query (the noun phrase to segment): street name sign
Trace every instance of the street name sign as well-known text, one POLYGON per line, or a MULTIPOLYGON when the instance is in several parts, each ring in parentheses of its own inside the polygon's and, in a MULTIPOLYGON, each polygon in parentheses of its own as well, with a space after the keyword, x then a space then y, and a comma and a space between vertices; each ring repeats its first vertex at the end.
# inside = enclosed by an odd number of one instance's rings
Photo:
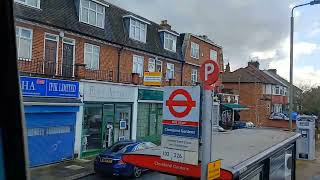
POLYGON ((199 137, 199 126, 200 104, 200 86, 169 86, 171 87, 164 87, 163 119, 162 123, 163 125, 161 144, 162 150, 161 159, 184 163, 187 164, 198 165, 199 137))

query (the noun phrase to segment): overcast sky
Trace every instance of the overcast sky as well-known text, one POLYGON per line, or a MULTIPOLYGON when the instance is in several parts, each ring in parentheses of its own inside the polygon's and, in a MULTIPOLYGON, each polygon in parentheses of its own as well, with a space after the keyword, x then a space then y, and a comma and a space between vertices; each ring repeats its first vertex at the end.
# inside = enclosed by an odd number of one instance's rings
MULTIPOLYGON (((159 24, 161 20, 166 19, 173 29, 180 33, 186 32, 190 32, 194 34, 203 34, 207 35, 214 41, 223 47, 225 60, 225 63, 230 62, 232 70, 245 66, 251 57, 259 57, 262 69, 272 68, 276 68, 279 74, 289 80, 289 47, 290 7, 297 4, 309 2, 304 0, 218 0, 106 0, 112 3, 142 16, 159 24)), ((298 85, 302 83, 309 84, 320 84, 320 5, 299 8, 295 13, 295 24, 294 83, 298 85)))

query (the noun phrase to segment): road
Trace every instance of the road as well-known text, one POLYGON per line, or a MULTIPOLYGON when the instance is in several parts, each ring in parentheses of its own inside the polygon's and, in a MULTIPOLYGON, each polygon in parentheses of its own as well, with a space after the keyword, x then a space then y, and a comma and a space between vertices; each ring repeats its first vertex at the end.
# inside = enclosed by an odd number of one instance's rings
MULTIPOLYGON (((139 178, 137 179, 142 180, 172 180, 176 180, 176 177, 174 176, 167 175, 155 172, 148 172, 144 174, 139 178)), ((122 179, 118 177, 107 177, 96 174, 95 174, 93 175, 92 175, 81 178, 81 180, 107 180, 105 179, 111 180, 115 180, 122 179)), ((121 178, 123 179, 128 179, 130 178, 121 178)))

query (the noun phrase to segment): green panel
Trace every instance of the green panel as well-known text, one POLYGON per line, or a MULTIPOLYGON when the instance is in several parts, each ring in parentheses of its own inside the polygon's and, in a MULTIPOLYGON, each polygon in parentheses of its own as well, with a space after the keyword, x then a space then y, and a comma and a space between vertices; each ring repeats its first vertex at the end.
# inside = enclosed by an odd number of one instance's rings
POLYGON ((138 99, 141 100, 149 100, 162 101, 163 99, 163 91, 156 90, 140 89, 139 88, 138 95, 138 99))
POLYGON ((98 155, 99 153, 103 152, 103 149, 94 149, 96 150, 92 150, 84 152, 81 153, 81 158, 84 158, 98 155))
POLYGON ((249 108, 243 105, 237 104, 223 104, 224 107, 235 110, 248 110, 249 108))

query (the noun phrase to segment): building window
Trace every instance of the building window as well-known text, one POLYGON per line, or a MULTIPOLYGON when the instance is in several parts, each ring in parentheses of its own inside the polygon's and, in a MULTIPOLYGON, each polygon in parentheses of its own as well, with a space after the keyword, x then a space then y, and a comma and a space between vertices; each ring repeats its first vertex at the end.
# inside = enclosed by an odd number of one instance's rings
POLYGON ((40 8, 40 0, 15 0, 15 1, 24 5, 30 6, 33 7, 41 9, 40 8))
POLYGON ((80 21, 88 24, 102 28, 104 28, 105 9, 105 7, 99 4, 92 1, 86 0, 81 0, 80 21))
POLYGON ((176 43, 177 37, 173 35, 168 33, 164 33, 164 49, 174 52, 176 52, 176 43))
POLYGON ((174 64, 170 63, 167 63, 166 78, 167 80, 174 79, 174 64))
POLYGON ((198 79, 198 70, 196 69, 192 69, 191 74, 191 79, 192 83, 196 83, 198 81, 197 77, 198 79))
POLYGON ((129 37, 135 40, 137 40, 141 42, 144 42, 145 44, 146 40, 147 28, 147 24, 141 22, 137 20, 130 18, 130 30, 129 37))
POLYGON ((140 77, 143 75, 143 65, 144 57, 135 55, 133 55, 133 68, 132 73, 138 73, 140 77))
POLYGON ((217 61, 217 51, 211 49, 210 52, 210 60, 217 61))
POLYGON ((17 50, 18 58, 21 59, 25 59, 30 60, 32 56, 32 30, 30 29, 20 27, 16 27, 16 38, 17 50))
POLYGON ((86 68, 88 69, 97 70, 99 69, 99 61, 100 47, 98 46, 86 43, 85 44, 85 48, 84 53, 85 51, 84 58, 84 63, 86 64, 86 68))
POLYGON ((275 94, 278 95, 280 94, 280 89, 277 85, 275 88, 275 94))
POLYGON ((148 71, 151 72, 162 72, 162 61, 152 58, 149 59, 148 67, 148 71))
POLYGON ((198 59, 199 59, 199 44, 197 44, 193 42, 191 42, 191 57, 198 59))

